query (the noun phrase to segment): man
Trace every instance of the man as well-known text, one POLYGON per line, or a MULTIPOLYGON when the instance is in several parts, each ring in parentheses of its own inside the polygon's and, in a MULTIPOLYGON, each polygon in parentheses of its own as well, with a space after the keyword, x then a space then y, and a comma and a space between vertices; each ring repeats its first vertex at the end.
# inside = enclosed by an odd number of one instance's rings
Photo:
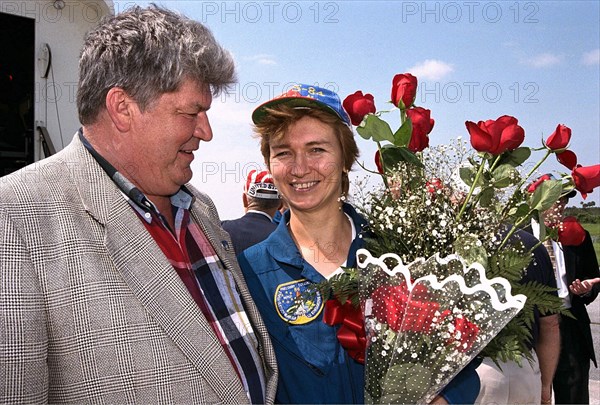
MULTIPOLYGON (((585 307, 595 300, 600 290, 600 285, 593 280, 600 277, 597 259, 589 232, 585 231, 585 237, 582 243, 578 245, 567 245, 557 241, 549 240, 546 245, 554 264, 558 290, 564 306, 569 309, 574 318, 561 317, 560 329, 561 341, 561 349, 559 361, 553 381, 555 404, 589 404, 589 377, 590 359, 597 368, 595 356, 589 316, 585 307)), ((570 197, 575 195, 575 191, 563 197, 549 209, 542 214, 541 218, 547 227, 558 227, 564 216, 564 209, 570 197)), ((533 222, 534 234, 539 233, 539 224, 533 222)))
POLYGON ((80 59, 80 75, 77 102, 82 127, 64 151, 0 180, 0 403, 273 403, 277 373, 273 350, 258 312, 252 301, 211 199, 187 184, 192 175, 190 165, 201 141, 211 141, 212 133, 207 114, 213 98, 235 80, 233 59, 214 39, 207 27, 156 6, 145 9, 137 7, 107 19, 87 35, 80 59))
POLYGON ((246 214, 240 218, 233 220, 223 221, 222 226, 229 233, 231 237, 236 255, 238 255, 247 248, 266 239, 277 226, 273 221, 275 215, 281 205, 281 200, 272 178, 268 171, 261 171, 253 170, 248 173, 247 179, 244 185, 244 191, 242 196, 243 204, 246 214))
MULTIPOLYGON (((541 314, 536 307, 534 314, 535 318, 532 327, 532 341, 531 345, 533 361, 529 363, 525 358, 520 366, 512 361, 500 363, 501 369, 491 360, 486 358, 477 369, 481 382, 481 388, 475 404, 495 404, 550 403, 552 396, 552 381, 559 357, 560 349, 559 314, 541 314)), ((533 258, 526 270, 521 282, 525 284, 535 282, 545 285, 556 290, 556 284, 550 259, 546 251, 535 237, 527 232, 519 230, 516 234, 525 249, 530 250, 538 245, 533 251, 533 258)))

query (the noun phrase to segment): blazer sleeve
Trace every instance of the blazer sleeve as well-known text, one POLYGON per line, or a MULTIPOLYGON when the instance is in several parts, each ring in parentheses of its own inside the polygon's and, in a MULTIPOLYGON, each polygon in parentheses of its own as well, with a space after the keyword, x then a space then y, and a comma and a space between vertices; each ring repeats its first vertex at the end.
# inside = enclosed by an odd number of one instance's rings
MULTIPOLYGON (((595 252, 590 234, 586 230, 586 237, 583 243, 577 247, 577 255, 579 259, 577 263, 578 268, 576 272, 580 279, 581 280, 590 279, 600 277, 600 272, 597 258, 595 252)), ((600 283, 596 283, 592 288, 589 294, 580 297, 583 302, 587 305, 594 301, 600 292, 600 283)))
POLYGON ((48 336, 44 301, 39 279, 36 275, 31 255, 20 232, 4 209, 0 206, 0 269, 0 403, 48 403, 48 375, 47 358, 48 336))

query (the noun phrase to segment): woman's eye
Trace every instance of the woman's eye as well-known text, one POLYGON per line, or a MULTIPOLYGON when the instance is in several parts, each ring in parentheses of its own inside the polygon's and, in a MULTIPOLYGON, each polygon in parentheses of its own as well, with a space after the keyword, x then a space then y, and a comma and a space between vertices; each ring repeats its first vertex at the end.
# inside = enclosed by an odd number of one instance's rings
POLYGON ((284 157, 289 155, 289 152, 287 151, 282 151, 277 153, 273 156, 279 158, 284 157))

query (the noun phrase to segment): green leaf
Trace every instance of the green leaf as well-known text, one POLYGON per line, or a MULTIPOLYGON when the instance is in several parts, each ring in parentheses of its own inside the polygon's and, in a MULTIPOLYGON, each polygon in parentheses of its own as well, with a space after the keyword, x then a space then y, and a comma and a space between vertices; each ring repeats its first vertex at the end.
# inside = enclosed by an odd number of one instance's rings
POLYGON ((376 115, 372 114, 368 114, 364 120, 362 121, 361 125, 357 127, 357 132, 365 139, 372 139, 377 142, 388 141, 394 143, 394 136, 388 123, 380 118, 376 115))
POLYGON ((479 192, 478 196, 479 200, 479 205, 482 207, 489 207, 491 204, 493 200, 495 194, 494 189, 493 187, 487 187, 485 188, 479 192))
POLYGON ((468 166, 466 167, 460 167, 459 169, 459 173, 460 177, 466 185, 470 187, 473 183, 476 175, 476 169, 472 166, 468 166))
POLYGON ((495 168, 492 173, 492 176, 494 180, 493 185, 497 188, 504 188, 514 184, 516 179, 518 178, 518 174, 515 168, 509 164, 502 164, 495 168))
POLYGON ((410 119, 406 119, 394 135, 394 145, 399 146, 406 146, 409 144, 412 134, 412 123, 410 119))
POLYGON ((554 205, 559 199, 562 193, 562 182, 559 180, 548 180, 541 183, 536 189, 531 197, 530 206, 532 210, 537 210, 541 212, 545 211, 554 205))
POLYGON ((398 162, 406 162, 410 164, 421 168, 424 167, 420 159, 412 152, 408 149, 404 147, 400 147, 392 145, 386 145, 381 148, 381 156, 383 160, 384 164, 386 168, 392 169, 397 166, 398 162))
POLYGON ((506 153, 501 160, 501 164, 508 164, 514 167, 519 166, 529 159, 531 153, 531 149, 527 147, 520 147, 512 151, 506 153))
POLYGON ((509 215, 518 218, 520 218, 528 214, 529 210, 529 205, 525 203, 523 203, 513 207, 509 210, 509 215))

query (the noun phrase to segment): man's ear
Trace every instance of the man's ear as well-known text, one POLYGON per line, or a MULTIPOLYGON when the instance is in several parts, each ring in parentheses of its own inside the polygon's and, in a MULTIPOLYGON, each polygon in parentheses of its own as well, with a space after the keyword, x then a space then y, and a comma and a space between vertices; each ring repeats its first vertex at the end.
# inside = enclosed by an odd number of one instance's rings
POLYGON ((116 128, 121 132, 126 132, 130 129, 132 114, 132 108, 135 108, 137 105, 122 88, 114 87, 108 91, 106 98, 106 107, 108 114, 116 128))
POLYGON ((243 207, 246 208, 248 207, 248 201, 247 196, 244 192, 242 196, 243 200, 243 207))

